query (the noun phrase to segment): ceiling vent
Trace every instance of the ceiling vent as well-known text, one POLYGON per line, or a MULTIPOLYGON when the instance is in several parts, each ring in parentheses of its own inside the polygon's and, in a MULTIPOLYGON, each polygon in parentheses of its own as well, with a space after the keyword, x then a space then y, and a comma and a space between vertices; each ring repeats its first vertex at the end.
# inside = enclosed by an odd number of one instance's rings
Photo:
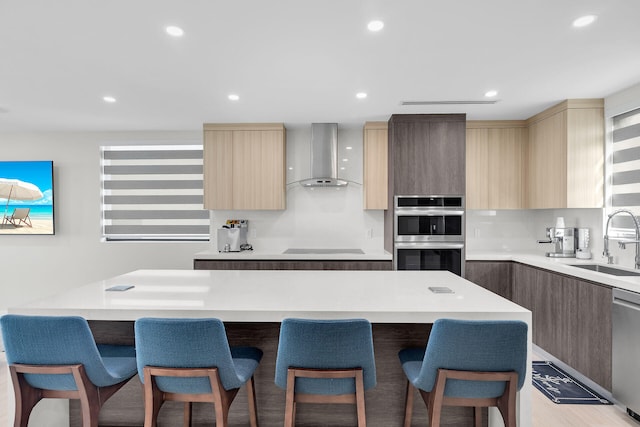
POLYGON ((416 106, 439 105, 477 105, 494 104, 500 101, 498 100, 462 100, 458 101, 401 101, 400 105, 407 106, 416 106))

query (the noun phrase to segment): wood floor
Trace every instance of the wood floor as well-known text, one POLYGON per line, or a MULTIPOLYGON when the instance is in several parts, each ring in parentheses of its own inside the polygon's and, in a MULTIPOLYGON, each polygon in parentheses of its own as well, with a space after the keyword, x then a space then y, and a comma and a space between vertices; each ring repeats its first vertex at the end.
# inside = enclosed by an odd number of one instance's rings
MULTIPOLYGON (((611 405, 559 405, 552 402, 538 391, 534 389, 532 395, 533 427, 640 427, 640 423, 636 422, 625 413, 622 407, 611 405)), ((5 354, 0 352, 0 427, 8 427, 11 419, 8 408, 8 399, 10 390, 5 354)))

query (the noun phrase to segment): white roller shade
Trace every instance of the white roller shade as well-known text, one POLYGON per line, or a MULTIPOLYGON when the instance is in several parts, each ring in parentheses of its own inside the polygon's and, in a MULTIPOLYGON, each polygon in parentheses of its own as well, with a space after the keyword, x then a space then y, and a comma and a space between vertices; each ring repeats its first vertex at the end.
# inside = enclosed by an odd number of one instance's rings
MULTIPOLYGON (((627 209, 640 216, 640 109, 636 109, 613 117, 611 160, 611 178, 610 199, 608 205, 609 213, 619 209, 627 209)), ((634 229, 631 217, 627 215, 618 215, 612 221, 612 226, 622 232, 626 229, 634 229)))
POLYGON ((153 146, 102 146, 102 188, 103 238, 108 241, 115 240, 209 240, 209 212, 203 208, 203 150, 201 145, 155 145, 153 146))

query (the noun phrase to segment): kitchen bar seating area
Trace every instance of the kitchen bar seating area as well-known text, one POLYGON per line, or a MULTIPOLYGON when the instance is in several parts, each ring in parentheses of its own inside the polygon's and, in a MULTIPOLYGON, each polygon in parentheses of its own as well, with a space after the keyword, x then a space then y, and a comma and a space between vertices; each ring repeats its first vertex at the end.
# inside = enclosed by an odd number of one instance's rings
MULTIPOLYGON (((71 348, 66 357, 89 361, 77 365, 77 372, 64 366, 54 357, 38 363, 39 355, 51 350, 52 338, 63 346, 72 340, 72 335, 55 333, 64 324, 80 325, 86 337, 88 330, 86 320, 77 317, 6 315, 0 318, 16 399, 15 426, 27 426, 31 410, 43 397, 80 399, 83 412, 83 427, 97 427, 100 405, 133 377, 136 358, 139 378, 143 383, 145 410, 145 427, 157 427, 162 404, 168 400, 184 402, 184 426, 192 426, 192 406, 194 402, 213 403, 217 426, 227 427, 229 409, 241 386, 246 385, 250 426, 259 426, 253 375, 262 358, 262 351, 254 347, 229 347, 224 326, 219 319, 180 319, 142 318, 135 321, 135 356, 129 346, 111 346, 105 367, 108 372, 123 372, 103 398, 87 389, 87 380, 79 381, 87 370, 92 378, 98 378, 91 365, 92 348, 71 348), (69 393, 48 393, 51 389, 70 390, 69 393), (28 339, 27 354, 21 346, 28 339), (71 371, 75 382, 68 382, 71 371)), ((481 422, 481 406, 498 406, 507 426, 516 426, 516 388, 521 389, 526 376, 527 324, 520 321, 462 321, 440 319, 435 322, 432 340, 425 349, 404 349, 399 354, 403 369, 413 384, 421 390, 428 408, 430 426, 438 427, 443 405, 475 406, 474 417, 476 425, 481 422), (432 371, 421 369, 422 357, 432 371)), ((365 319, 320 320, 306 319, 284 319, 281 325, 274 383, 286 390, 285 427, 294 427, 297 403, 351 403, 356 405, 358 426, 366 427, 364 391, 376 386, 376 372, 371 324, 365 319)), ((411 426, 413 387, 407 387, 404 427, 411 426)))
MULTIPOLYGON (((371 426, 401 425, 404 412, 405 379, 397 354, 404 347, 425 347, 431 326, 439 318, 457 318, 472 321, 488 318, 497 321, 519 321, 528 326, 531 321, 530 312, 449 272, 390 271, 386 272, 351 271, 205 271, 141 270, 74 289, 75 299, 65 293, 11 309, 16 314, 58 316, 73 311, 87 318, 97 343, 134 344, 133 326, 140 317, 153 317, 193 319, 216 315, 223 321, 230 347, 256 346, 264 354, 254 373, 259 423, 264 426, 282 425, 285 415, 285 392, 277 387, 274 380, 281 322, 288 317, 333 320, 363 318, 371 322, 375 362, 376 386, 367 380, 366 402, 367 424, 371 426), (442 294, 429 291, 430 284, 448 287, 453 292, 442 294), (122 292, 109 292, 105 290, 126 283, 134 287, 122 292), (278 293, 264 292, 265 282, 280 288, 278 293), (277 295, 293 295, 290 301, 282 301, 277 295), (333 297, 338 291, 347 298, 336 301, 333 297), (294 298, 299 294, 307 294, 306 300, 294 298), (482 308, 469 303, 482 300, 482 308), (317 288, 318 280, 325 284, 324 289, 317 288), (256 295, 255 299, 246 300, 246 295, 256 295), (395 292, 400 287, 405 288, 402 294, 395 292)), ((101 425, 142 425, 145 416, 140 382, 135 380, 126 385, 100 412, 101 425)), ((338 425, 358 425, 355 407, 342 404, 330 411, 302 404, 296 412, 296 425, 319 425, 320 420, 338 425)), ((229 410, 229 426, 248 425, 247 396, 242 390, 229 410)), ((530 386, 525 385, 517 396, 519 426, 530 426, 530 386)), ((447 410, 442 414, 453 426, 473 425, 473 411, 447 410)), ((213 408, 193 406, 193 425, 211 421, 213 408)), ((183 411, 169 406, 159 413, 171 426, 181 422, 183 411)), ((81 426, 73 404, 70 410, 70 426, 81 426)), ((426 424, 426 414, 415 411, 415 422, 426 424)), ((526 332, 526 359, 530 361, 530 332, 526 332)), ((501 418, 499 412, 489 411, 489 419, 501 418)), ((530 379, 529 367, 524 376, 530 379)))

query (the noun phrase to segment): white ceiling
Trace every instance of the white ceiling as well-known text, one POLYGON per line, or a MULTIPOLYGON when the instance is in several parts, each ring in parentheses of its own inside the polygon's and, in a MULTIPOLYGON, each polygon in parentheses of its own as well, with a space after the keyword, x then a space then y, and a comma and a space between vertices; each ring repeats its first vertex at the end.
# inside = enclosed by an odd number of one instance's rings
POLYGON ((203 122, 283 122, 292 126, 314 122, 337 122, 344 126, 360 126, 368 120, 386 120, 394 113, 466 112, 468 119, 524 119, 566 98, 605 97, 640 81, 640 0, 629 0, 363 0, 0 0, 0 131, 200 130, 203 122), (483 100, 487 89, 499 90, 495 105, 436 106, 400 106, 401 101, 483 100), (587 28, 572 28, 572 20, 586 14, 598 15, 597 21, 587 28), (172 38, 163 31, 167 25, 179 25, 186 32, 182 38, 172 38), (384 30, 371 34, 365 26, 372 19, 384 20, 384 30), (118 98, 115 104, 106 104, 102 99, 106 94, 118 98), (226 98, 229 93, 237 93, 241 100, 233 102, 226 98), (368 92, 368 99, 355 99, 356 92, 368 92))

